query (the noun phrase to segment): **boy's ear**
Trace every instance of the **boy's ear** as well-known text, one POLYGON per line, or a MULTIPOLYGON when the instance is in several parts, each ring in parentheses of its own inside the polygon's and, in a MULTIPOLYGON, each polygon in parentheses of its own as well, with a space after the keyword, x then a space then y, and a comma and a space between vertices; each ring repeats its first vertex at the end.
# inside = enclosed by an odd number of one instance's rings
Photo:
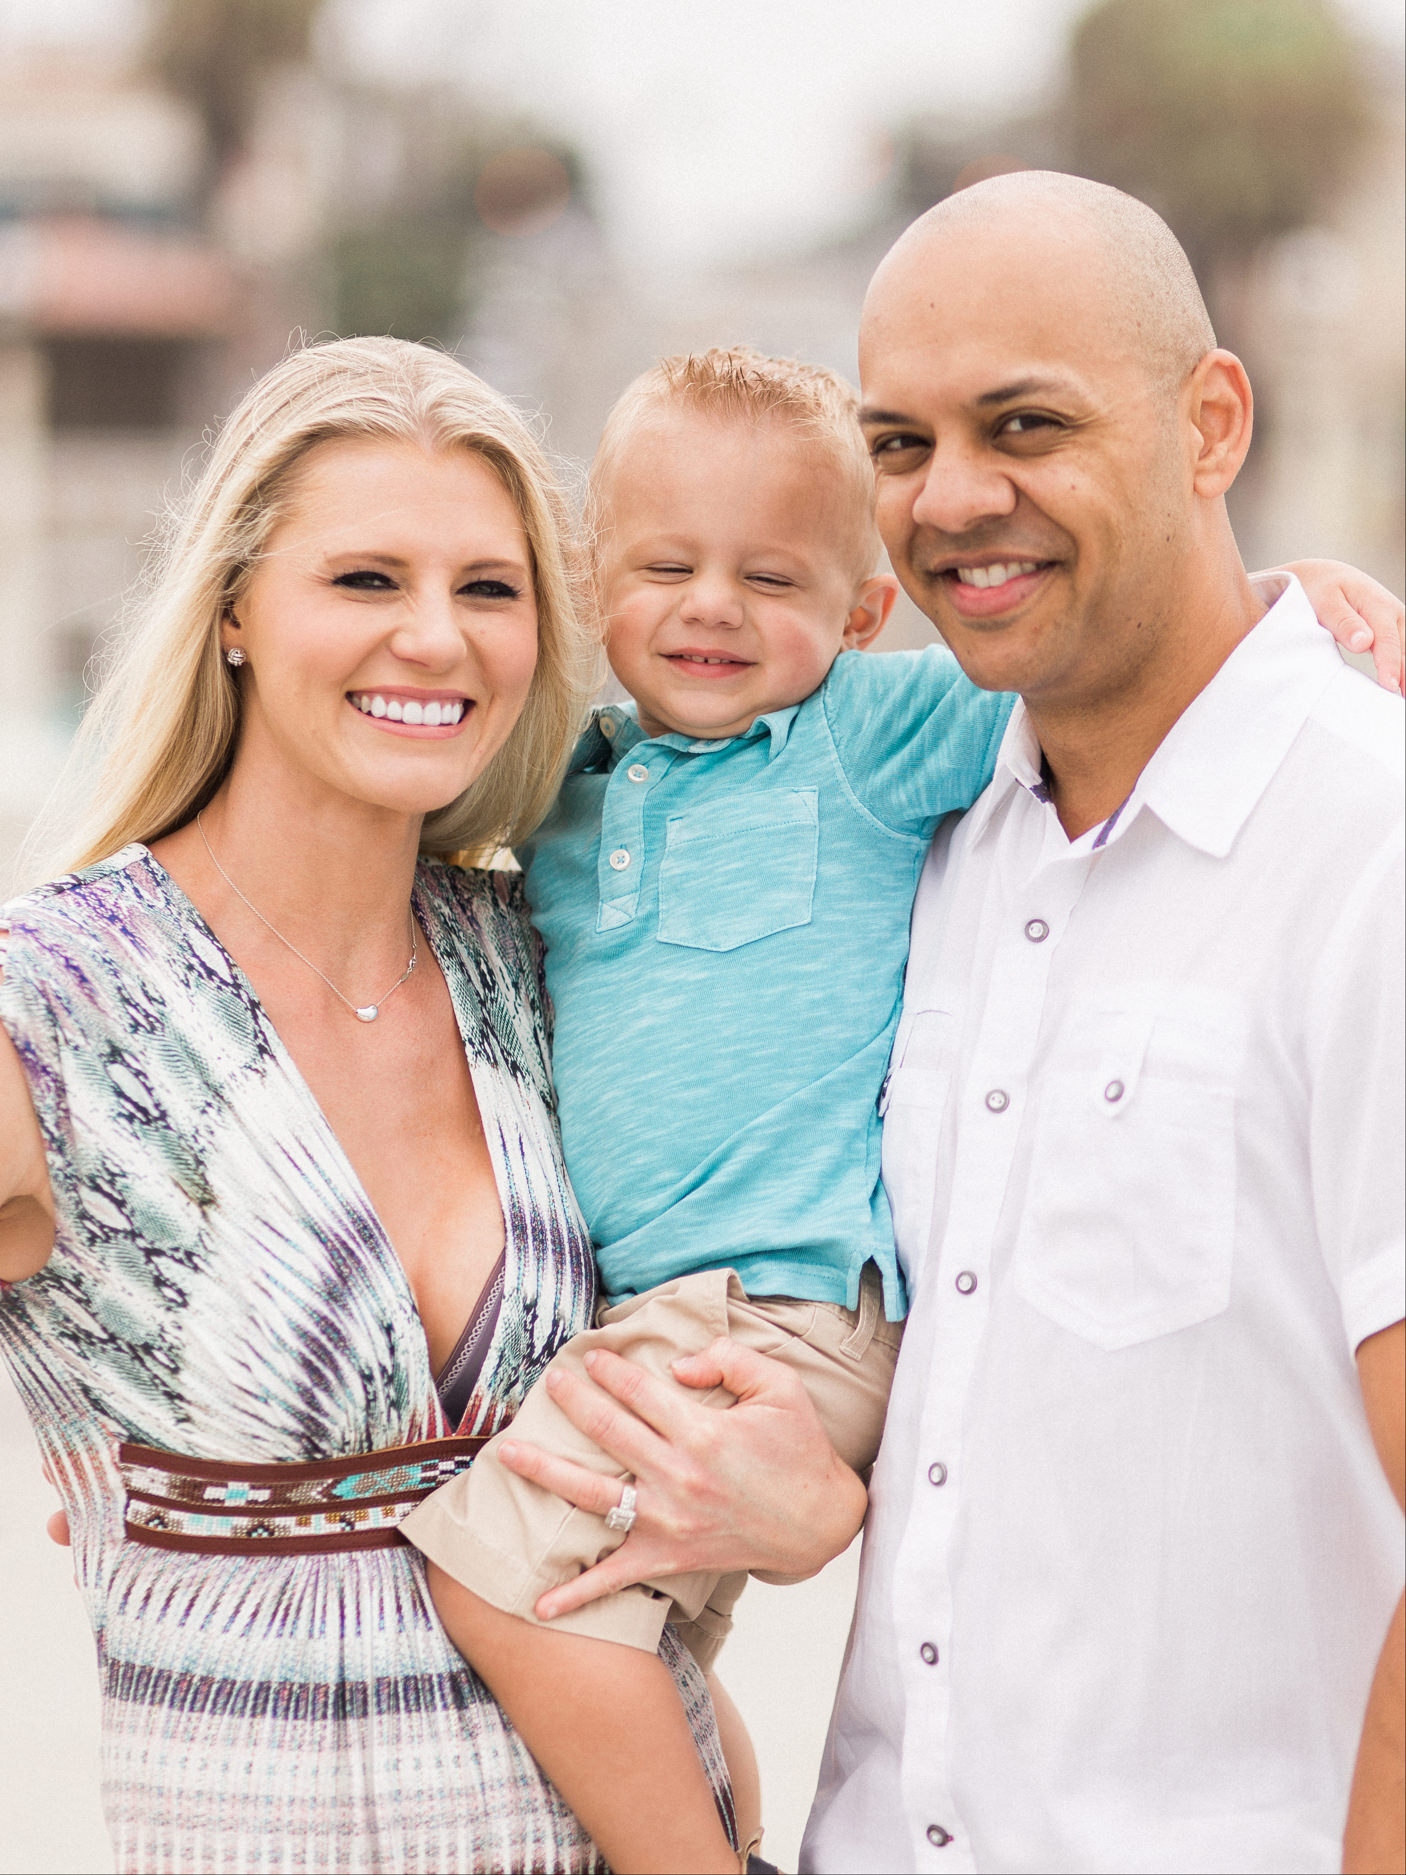
POLYGON ((860 586, 847 620, 843 635, 843 646, 847 649, 869 649, 881 633, 896 600, 899 588, 897 580, 890 573, 867 578, 860 586))

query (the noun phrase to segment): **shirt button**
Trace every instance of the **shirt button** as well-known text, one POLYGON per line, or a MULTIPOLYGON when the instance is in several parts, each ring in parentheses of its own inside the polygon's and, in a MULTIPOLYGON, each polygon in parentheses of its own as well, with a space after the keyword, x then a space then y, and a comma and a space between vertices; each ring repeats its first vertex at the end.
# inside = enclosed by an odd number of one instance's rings
POLYGON ((928 1468, 927 1475, 929 1481, 933 1486, 940 1487, 946 1483, 948 1476, 948 1470, 945 1464, 939 1461, 934 1463, 928 1468))
POLYGON ((637 763, 630 766, 627 770, 628 779, 633 783, 641 783, 648 779, 649 769, 643 765, 637 763))
POLYGON ((924 1663, 930 1666, 937 1664, 939 1656, 937 1647, 930 1642, 924 1642, 920 1648, 920 1655, 924 1663))
POLYGON ((610 853, 608 862, 611 868, 617 871, 622 871, 630 865, 630 855, 627 849, 616 849, 610 853))
POLYGON ((938 1824, 933 1824, 928 1826, 925 1833, 928 1841, 932 1846, 939 1848, 946 1846, 953 1840, 952 1834, 938 1824))
POLYGON ((993 1089, 985 1097, 985 1106, 993 1113, 1000 1113, 1006 1110, 1009 1105, 1009 1095, 1005 1090, 993 1089))
POLYGON ((958 1292, 963 1295, 969 1295, 975 1291, 978 1285, 978 1279, 975 1273, 970 1271, 962 1271, 955 1277, 955 1286, 958 1292))
POLYGON ((1125 1094, 1125 1084, 1120 1080, 1114 1079, 1105 1087, 1104 1094, 1105 1100, 1110 1103, 1117 1103, 1125 1094))
POLYGON ((599 718, 599 726, 602 734, 608 738, 612 738, 616 732, 617 724, 613 717, 606 715, 599 718))
POLYGON ((1036 918, 1027 922, 1024 928, 1027 939, 1034 943, 1041 943, 1048 937, 1050 928, 1047 922, 1042 919, 1036 918))

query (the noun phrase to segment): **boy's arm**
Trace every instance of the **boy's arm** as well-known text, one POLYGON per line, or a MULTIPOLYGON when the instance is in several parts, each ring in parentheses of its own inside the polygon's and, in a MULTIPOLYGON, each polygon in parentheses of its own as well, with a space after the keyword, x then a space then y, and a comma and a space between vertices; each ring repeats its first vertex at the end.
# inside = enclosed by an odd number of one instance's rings
POLYGON ((945 814, 969 807, 989 782, 1014 698, 980 689, 967 678, 949 652, 936 644, 924 650, 876 654, 846 653, 838 659, 824 687, 824 705, 832 743, 850 790, 862 807, 884 826, 899 833, 928 837, 945 814))
POLYGON ((1379 685, 1397 692, 1403 691, 1403 622, 1406 618, 1406 608, 1388 589, 1357 569, 1334 560, 1305 560, 1292 562, 1255 578, 1269 577, 1274 572, 1289 572, 1299 579, 1319 621, 1343 649, 1357 654, 1371 652, 1379 685))

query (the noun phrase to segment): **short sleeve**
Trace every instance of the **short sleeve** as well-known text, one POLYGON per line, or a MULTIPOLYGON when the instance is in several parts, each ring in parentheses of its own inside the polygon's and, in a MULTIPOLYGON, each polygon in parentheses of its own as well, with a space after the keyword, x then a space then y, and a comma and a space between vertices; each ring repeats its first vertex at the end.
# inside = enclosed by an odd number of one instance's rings
POLYGON ((830 733, 849 786, 861 805, 884 825, 897 832, 928 836, 946 814, 970 807, 992 777, 997 751, 1015 698, 981 690, 966 677, 949 651, 934 645, 920 651, 888 653, 844 652, 836 662, 825 685, 824 701, 830 733))
POLYGON ((1403 1174, 1402 1139, 1406 1124, 1406 1010, 1403 1006, 1404 887, 1402 846, 1398 843, 1364 872, 1317 963, 1307 1008, 1310 1173, 1318 1234, 1331 1279, 1339 1294, 1349 1349, 1406 1316, 1406 1178, 1403 1174))

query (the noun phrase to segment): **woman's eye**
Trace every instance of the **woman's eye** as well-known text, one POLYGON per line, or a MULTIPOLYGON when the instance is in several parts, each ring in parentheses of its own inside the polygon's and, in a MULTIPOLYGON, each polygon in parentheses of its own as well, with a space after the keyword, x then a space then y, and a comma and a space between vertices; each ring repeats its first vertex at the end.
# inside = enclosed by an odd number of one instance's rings
POLYGON ((461 589, 463 593, 478 598, 486 598, 500 600, 517 600, 522 596, 520 589, 509 582, 500 579, 486 578, 470 582, 461 589))
POLYGON ((334 586, 356 591, 381 591, 394 589, 394 583, 385 573, 372 569, 357 569, 338 576, 332 582, 334 586))

